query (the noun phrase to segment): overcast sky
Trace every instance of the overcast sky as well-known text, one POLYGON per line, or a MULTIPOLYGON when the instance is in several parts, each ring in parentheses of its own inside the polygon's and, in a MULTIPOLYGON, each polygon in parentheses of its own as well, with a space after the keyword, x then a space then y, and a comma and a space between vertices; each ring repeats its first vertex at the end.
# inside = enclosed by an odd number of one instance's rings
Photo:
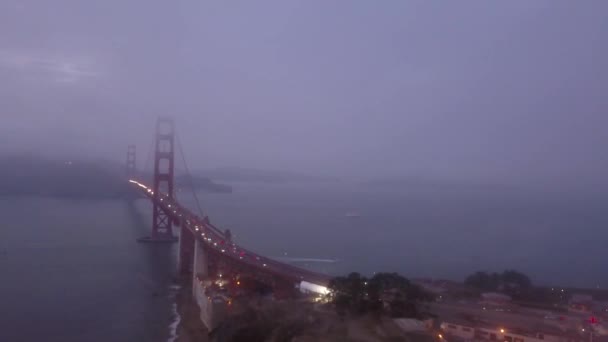
POLYGON ((404 0, 360 1, 278 1, 35 0, 3 0, 0 5, 0 143, 2 152, 37 151, 41 154, 87 156, 123 160, 127 143, 137 143, 140 161, 145 159, 153 135, 154 119, 159 115, 174 116, 191 169, 232 165, 364 178, 417 177, 512 182, 608 183, 608 1, 408 1, 404 0))

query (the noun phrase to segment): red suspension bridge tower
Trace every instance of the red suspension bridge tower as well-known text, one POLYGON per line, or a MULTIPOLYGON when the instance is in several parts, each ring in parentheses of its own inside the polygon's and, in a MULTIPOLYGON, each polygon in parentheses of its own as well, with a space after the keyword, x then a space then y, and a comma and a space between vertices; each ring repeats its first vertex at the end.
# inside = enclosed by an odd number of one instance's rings
POLYGON ((127 151, 126 170, 126 175, 128 179, 132 179, 136 177, 137 176, 136 159, 136 146, 134 145, 128 145, 127 151))
POLYGON ((159 200, 162 194, 170 199, 174 199, 174 158, 175 132, 173 120, 166 118, 158 118, 156 125, 156 130, 154 160, 153 190, 154 192, 152 229, 151 236, 139 239, 140 242, 176 242, 177 240, 172 231, 173 221, 172 217, 161 208, 159 200))
MULTIPOLYGON (((130 179, 129 181, 140 194, 153 202, 153 220, 151 236, 138 240, 142 242, 173 242, 177 241, 173 234, 173 225, 179 227, 178 273, 183 276, 191 276, 193 293, 202 312, 209 314, 209 305, 204 283, 226 274, 225 279, 232 279, 238 285, 238 279, 248 279, 273 287, 276 293, 288 294, 294 292, 294 286, 303 282, 319 285, 322 290, 329 281, 329 276, 300 268, 260 255, 237 244, 232 240, 230 232, 221 230, 210 222, 209 218, 202 213, 193 186, 193 192, 199 211, 199 216, 182 205, 174 197, 174 158, 176 149, 183 156, 183 151, 171 119, 162 118, 157 121, 154 154, 154 171, 152 184, 142 179, 130 179)), ((134 165, 134 148, 129 147, 127 163, 134 165)), ((211 329, 216 325, 212 319, 204 323, 211 329)), ((191 177, 184 157, 185 175, 191 177)))

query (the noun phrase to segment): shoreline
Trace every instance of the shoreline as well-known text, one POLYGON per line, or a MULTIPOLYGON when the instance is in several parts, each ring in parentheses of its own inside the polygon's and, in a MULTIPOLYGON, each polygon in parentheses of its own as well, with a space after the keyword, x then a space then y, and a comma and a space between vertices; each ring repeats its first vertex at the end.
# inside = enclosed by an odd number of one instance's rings
MULTIPOLYGON (((177 305, 176 298, 175 295, 173 298, 174 300, 171 306, 172 310, 172 314, 174 318, 174 320, 169 326, 169 338, 166 340, 169 342, 176 342, 178 337, 178 327, 180 326, 181 320, 181 316, 177 309, 177 305)), ((172 290, 174 290, 179 291, 181 287, 177 286, 172 286, 172 290)))
POLYGON ((175 321, 170 324, 170 333, 169 342, 205 342, 210 341, 207 329, 200 319, 200 310, 198 306, 194 301, 192 293, 192 287, 191 278, 187 276, 176 279, 176 285, 174 285, 177 290, 175 294, 173 307, 175 314, 175 321))

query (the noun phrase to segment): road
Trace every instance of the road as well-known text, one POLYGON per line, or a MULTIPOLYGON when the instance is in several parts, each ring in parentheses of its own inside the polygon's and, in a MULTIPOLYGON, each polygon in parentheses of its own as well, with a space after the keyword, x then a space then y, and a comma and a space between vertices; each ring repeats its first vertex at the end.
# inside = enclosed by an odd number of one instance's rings
POLYGON ((447 321, 454 320, 462 322, 465 319, 473 319, 484 324, 501 328, 517 327, 518 328, 533 331, 551 331, 557 329, 580 329, 583 320, 582 316, 570 314, 557 315, 548 311, 513 307, 508 309, 504 308, 497 308, 504 311, 496 311, 497 307, 485 306, 475 303, 437 302, 428 305, 429 312, 439 315, 440 321, 447 321), (559 319, 558 316, 563 317, 563 321, 559 319), (547 316, 555 317, 550 319, 547 316))

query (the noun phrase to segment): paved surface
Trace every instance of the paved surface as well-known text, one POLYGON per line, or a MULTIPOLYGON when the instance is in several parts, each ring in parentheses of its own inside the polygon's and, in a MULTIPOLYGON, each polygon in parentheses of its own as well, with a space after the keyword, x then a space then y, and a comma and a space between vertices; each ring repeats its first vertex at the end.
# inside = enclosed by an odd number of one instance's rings
MULTIPOLYGON (((429 310, 439 316, 440 321, 452 321, 463 322, 468 319, 473 319, 478 322, 499 328, 502 327, 515 327, 532 331, 555 331, 558 329, 571 329, 575 330, 580 328, 583 317, 569 314, 559 315, 546 311, 535 310, 522 308, 512 308, 511 311, 496 311, 496 308, 486 306, 484 310, 482 305, 475 303, 464 304, 454 303, 433 303, 429 305, 429 310), (557 316, 563 316, 565 320, 559 320, 557 316), (553 319, 544 318, 547 316, 553 316, 553 319)), ((507 310, 502 308, 498 310, 507 310)))

